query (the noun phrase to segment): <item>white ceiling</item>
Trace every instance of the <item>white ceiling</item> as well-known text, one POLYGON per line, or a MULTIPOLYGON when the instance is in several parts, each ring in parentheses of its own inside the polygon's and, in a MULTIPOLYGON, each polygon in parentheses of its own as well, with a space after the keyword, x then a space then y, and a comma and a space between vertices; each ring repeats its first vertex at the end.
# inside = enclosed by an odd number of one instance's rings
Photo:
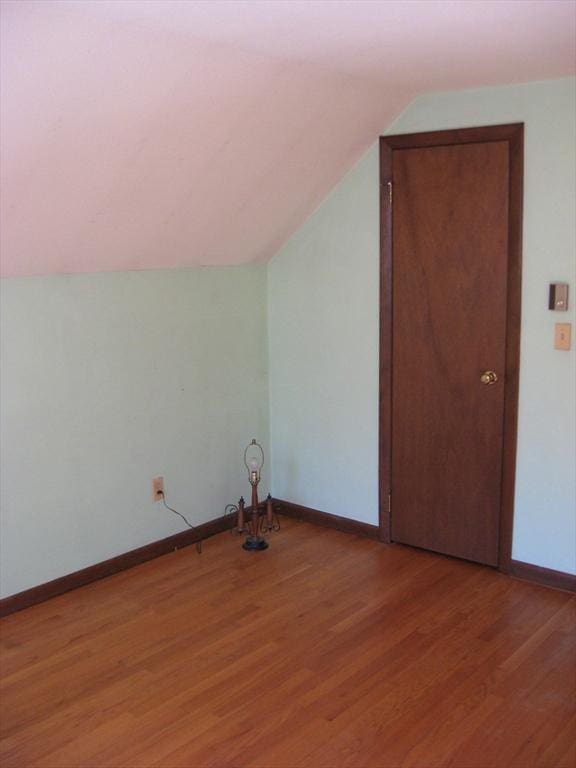
POLYGON ((373 141, 417 93, 560 77, 575 73, 575 3, 570 0, 351 0, 250 0, 197 2, 193 0, 11 0, 2 3, 2 267, 5 275, 178 267, 256 262, 269 259, 373 141))

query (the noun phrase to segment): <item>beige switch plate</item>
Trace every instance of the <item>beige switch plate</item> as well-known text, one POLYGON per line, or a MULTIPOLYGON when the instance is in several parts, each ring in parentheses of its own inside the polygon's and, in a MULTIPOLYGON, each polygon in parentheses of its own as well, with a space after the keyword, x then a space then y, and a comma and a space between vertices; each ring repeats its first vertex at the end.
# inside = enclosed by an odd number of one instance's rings
POLYGON ((555 326, 555 335, 554 348, 560 350, 570 350, 571 346, 571 323, 557 323, 555 326))

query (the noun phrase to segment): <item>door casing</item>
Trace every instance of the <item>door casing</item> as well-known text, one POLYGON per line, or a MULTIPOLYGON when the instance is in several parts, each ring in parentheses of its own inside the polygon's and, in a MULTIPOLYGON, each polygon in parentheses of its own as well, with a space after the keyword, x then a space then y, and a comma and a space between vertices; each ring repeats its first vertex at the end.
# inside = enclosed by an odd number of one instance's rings
POLYGON ((448 130, 380 137, 380 347, 379 370, 379 528, 381 541, 390 542, 392 498, 391 499, 392 415, 393 316, 392 310, 393 241, 392 214, 394 181, 392 160, 394 150, 485 142, 507 141, 509 149, 509 212, 506 314, 506 351, 504 399, 502 479, 500 504, 498 570, 508 572, 510 568, 512 545, 517 430, 521 315, 521 277, 523 182, 523 139, 524 127, 522 123, 472 128, 448 130))

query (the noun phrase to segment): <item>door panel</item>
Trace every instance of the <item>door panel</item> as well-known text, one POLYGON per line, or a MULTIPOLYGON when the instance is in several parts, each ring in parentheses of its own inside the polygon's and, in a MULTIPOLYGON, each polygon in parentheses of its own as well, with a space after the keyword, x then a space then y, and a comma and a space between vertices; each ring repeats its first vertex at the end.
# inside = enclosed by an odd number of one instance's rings
POLYGON ((392 540, 492 565, 498 565, 498 537, 502 473, 504 401, 506 368, 507 264, 509 234, 509 146, 507 141, 483 142, 395 149, 392 154, 393 201, 392 212, 393 254, 392 267, 391 536, 392 540), (481 377, 485 371, 495 371, 499 380, 494 384, 482 384, 481 377))

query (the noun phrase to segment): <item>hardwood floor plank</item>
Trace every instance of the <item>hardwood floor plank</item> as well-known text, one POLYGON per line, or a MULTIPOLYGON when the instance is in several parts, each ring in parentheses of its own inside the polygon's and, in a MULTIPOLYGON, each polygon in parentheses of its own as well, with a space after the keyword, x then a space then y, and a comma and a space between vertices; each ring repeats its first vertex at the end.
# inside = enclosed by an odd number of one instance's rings
POLYGON ((0 622, 0 758, 3 768, 429 768, 573 768, 576 707, 576 596, 517 581, 477 565, 314 526, 294 520, 283 520, 283 529, 264 553, 246 553, 228 532, 207 540, 201 557, 189 547, 7 617, 0 622))
POLYGON ((576 739, 573 737, 576 732, 576 716, 558 724, 560 725, 556 736, 552 741, 547 744, 537 758, 534 763, 535 768, 548 768, 553 765, 557 768, 572 768, 576 763, 576 739))

